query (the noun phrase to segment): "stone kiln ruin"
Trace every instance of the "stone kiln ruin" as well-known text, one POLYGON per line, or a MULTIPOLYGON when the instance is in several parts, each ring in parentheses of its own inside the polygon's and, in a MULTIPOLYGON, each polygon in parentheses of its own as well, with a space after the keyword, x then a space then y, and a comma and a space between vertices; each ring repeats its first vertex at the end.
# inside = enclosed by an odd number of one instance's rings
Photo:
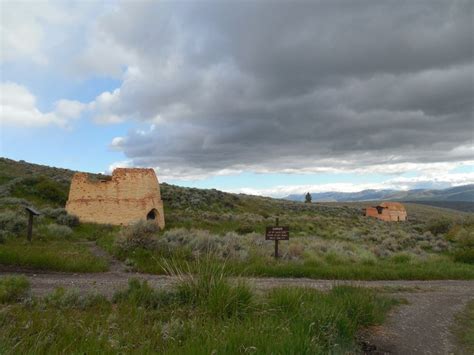
POLYGON ((368 216, 377 218, 384 221, 405 221, 407 217, 407 213, 404 207, 401 203, 395 202, 384 202, 377 206, 369 207, 365 209, 365 215, 368 216))
POLYGON ((73 176, 66 208, 68 213, 78 216, 81 221, 117 225, 127 225, 140 220, 154 220, 163 229, 165 225, 163 207, 158 180, 153 169, 141 169, 119 168, 114 170, 110 180, 91 181, 86 173, 77 173, 73 176))

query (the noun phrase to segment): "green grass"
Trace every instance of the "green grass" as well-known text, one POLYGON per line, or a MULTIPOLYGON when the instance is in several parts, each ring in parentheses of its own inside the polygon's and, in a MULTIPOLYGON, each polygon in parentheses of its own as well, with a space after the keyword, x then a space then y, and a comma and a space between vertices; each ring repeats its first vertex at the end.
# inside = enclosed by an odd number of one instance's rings
POLYGON ((101 272, 109 270, 107 262, 92 255, 86 246, 73 242, 65 240, 49 240, 45 241, 39 240, 34 240, 30 243, 19 239, 10 239, 0 245, 0 264, 43 270, 61 271, 70 272, 101 272))
MULTIPOLYGON (((311 278, 318 279, 343 279, 366 280, 425 280, 448 279, 474 279, 474 265, 454 262, 447 256, 437 256, 424 261, 399 262, 392 260, 379 260, 368 262, 350 262, 337 259, 330 262, 326 261, 307 261, 299 262, 280 260, 276 261, 270 258, 260 259, 255 258, 244 262, 226 260, 227 266, 229 272, 235 275, 250 276, 311 278)), ((129 260, 136 271, 155 274, 167 274, 165 259, 150 251, 138 249, 129 254, 129 260)), ((173 259, 176 264, 183 265, 189 263, 183 259, 173 259)), ((189 262, 190 267, 194 271, 198 269, 193 262, 189 262)), ((216 264, 223 263, 219 260, 214 260, 216 264)))
POLYGON ((80 223, 80 225, 74 228, 74 235, 76 239, 86 239, 92 241, 99 240, 97 239, 103 238, 112 237, 116 235, 120 229, 119 227, 110 225, 105 225, 90 223, 80 223))
POLYGON ((474 247, 472 247, 468 249, 468 247, 464 248, 466 249, 457 250, 454 254, 453 256, 455 261, 472 264, 474 265, 474 247))
POLYGON ((456 336, 458 341, 458 354, 474 354, 474 300, 468 304, 464 310, 457 315, 456 320, 456 324, 454 330, 456 336))
POLYGON ((24 276, 7 276, 0 278, 0 304, 4 303, 8 303, 15 302, 21 299, 26 296, 28 292, 30 287, 29 282, 24 276))
POLYGON ((341 262, 332 264, 324 263, 313 263, 309 261, 302 264, 297 264, 290 262, 256 262, 248 264, 239 264, 235 265, 235 272, 255 276, 284 277, 302 277, 326 279, 382 280, 425 280, 448 279, 474 279, 474 267, 461 263, 455 263, 447 259, 442 260, 422 261, 405 264, 401 264, 395 263, 389 260, 379 260, 375 262, 366 264, 359 262, 355 263, 347 262, 341 262))
POLYGON ((229 284, 220 269, 202 264, 201 269, 204 273, 195 279, 183 278, 175 290, 157 291, 136 280, 131 280, 128 289, 116 294, 111 302, 100 296, 84 296, 60 290, 45 298, 28 303, 0 307, 0 343, 4 353, 117 353, 218 354, 257 353, 292 354, 318 354, 358 352, 357 335, 358 329, 382 323, 389 309, 398 302, 369 290, 350 287, 337 287, 328 293, 302 288, 279 288, 263 294, 255 294, 244 284, 237 285, 229 284))

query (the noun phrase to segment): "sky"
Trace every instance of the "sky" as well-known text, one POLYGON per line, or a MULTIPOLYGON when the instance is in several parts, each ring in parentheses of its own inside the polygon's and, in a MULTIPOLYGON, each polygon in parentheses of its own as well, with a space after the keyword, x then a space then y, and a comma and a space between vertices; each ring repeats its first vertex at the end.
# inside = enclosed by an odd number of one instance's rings
POLYGON ((160 181, 181 185, 280 197, 295 193, 376 189, 444 188, 474 183, 474 1, 436 0, 382 1, 140 1, 20 1, 0 0, 0 155, 13 159, 90 172, 110 172, 116 167, 153 167, 160 181))

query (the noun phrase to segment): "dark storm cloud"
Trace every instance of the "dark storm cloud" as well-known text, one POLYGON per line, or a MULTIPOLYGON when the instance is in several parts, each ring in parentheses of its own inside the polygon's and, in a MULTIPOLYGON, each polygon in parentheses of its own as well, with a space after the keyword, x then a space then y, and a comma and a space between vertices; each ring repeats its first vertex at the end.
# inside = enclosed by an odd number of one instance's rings
POLYGON ((153 122, 155 127, 148 131, 132 131, 115 145, 138 165, 149 165, 182 171, 214 172, 224 169, 251 169, 259 171, 279 171, 326 167, 351 169, 389 163, 394 164, 459 161, 472 159, 470 149, 466 148, 473 140, 473 107, 474 85, 472 1, 369 1, 267 2, 126 3, 117 11, 103 18, 99 27, 114 43, 132 54, 135 59, 130 65, 121 88, 100 110, 107 114, 153 122))

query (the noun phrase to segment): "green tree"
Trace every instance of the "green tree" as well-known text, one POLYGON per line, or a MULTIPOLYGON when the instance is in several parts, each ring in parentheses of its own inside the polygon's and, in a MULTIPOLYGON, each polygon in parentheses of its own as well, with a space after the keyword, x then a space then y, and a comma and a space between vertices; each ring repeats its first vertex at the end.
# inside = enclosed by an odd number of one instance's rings
POLYGON ((305 203, 311 203, 312 201, 312 197, 310 193, 308 192, 305 196, 305 203))

